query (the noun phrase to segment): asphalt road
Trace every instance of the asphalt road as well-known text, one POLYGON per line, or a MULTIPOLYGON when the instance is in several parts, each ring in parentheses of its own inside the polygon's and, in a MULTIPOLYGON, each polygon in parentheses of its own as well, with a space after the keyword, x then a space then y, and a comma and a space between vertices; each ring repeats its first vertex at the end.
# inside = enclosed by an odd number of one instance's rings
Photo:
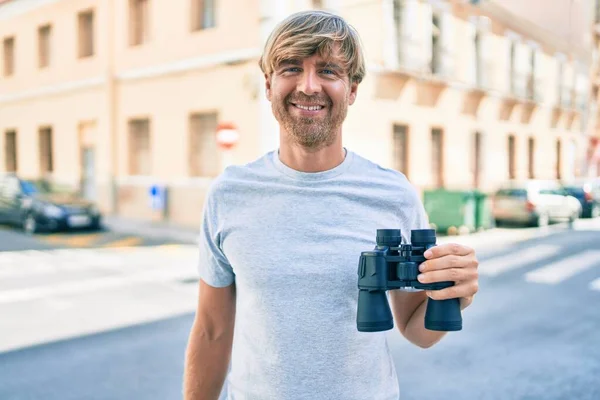
MULTIPOLYGON (((60 246, 42 239, 25 237, 10 230, 0 230, 0 400, 33 399, 180 399, 184 352, 195 305, 196 289, 193 246, 159 244, 147 246, 105 247, 100 244, 122 240, 104 237, 86 250, 60 246)), ((434 347, 424 350, 410 345, 394 331, 387 332, 394 357, 403 399, 509 399, 600 399, 600 311, 600 224, 599 220, 544 231, 528 229, 508 229, 457 239, 476 248, 480 261, 480 290, 472 306, 463 312, 464 330, 450 334, 434 347)))

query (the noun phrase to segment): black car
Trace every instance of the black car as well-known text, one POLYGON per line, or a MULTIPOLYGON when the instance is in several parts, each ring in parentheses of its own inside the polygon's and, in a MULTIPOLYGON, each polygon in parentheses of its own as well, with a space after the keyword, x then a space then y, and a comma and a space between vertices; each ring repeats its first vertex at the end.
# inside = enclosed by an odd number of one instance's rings
POLYGON ((95 204, 78 196, 74 193, 57 190, 47 181, 23 179, 14 174, 0 175, 0 223, 13 225, 22 227, 24 231, 31 234, 40 231, 54 231, 83 228, 94 229, 99 229, 101 225, 101 214, 95 204))
POLYGON ((582 217, 587 218, 595 218, 600 216, 600 178, 593 178, 591 179, 584 179, 574 180, 564 184, 563 185, 565 191, 572 196, 576 197, 580 202, 582 206, 582 217))

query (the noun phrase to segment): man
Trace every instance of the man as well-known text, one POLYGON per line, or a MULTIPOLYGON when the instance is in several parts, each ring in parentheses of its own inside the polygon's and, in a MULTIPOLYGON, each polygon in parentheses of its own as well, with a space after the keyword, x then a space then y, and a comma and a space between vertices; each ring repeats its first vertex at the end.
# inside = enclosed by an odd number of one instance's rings
MULTIPOLYGON (((409 238, 411 229, 428 228, 427 218, 414 188, 401 173, 377 165, 342 147, 342 126, 349 105, 353 104, 366 70, 358 35, 342 18, 325 12, 311 11, 292 15, 276 27, 266 44, 260 65, 264 73, 266 93, 280 127, 280 148, 245 166, 230 167, 214 181, 207 196, 201 230, 199 271, 201 276, 198 308, 187 349, 184 387, 186 400, 217 399, 225 383, 228 399, 271 400, 301 399, 372 400, 398 399, 399 386, 384 332, 363 333, 356 330, 358 257, 362 251, 373 249, 377 228, 398 228, 409 238)), ((461 298, 461 309, 468 306, 477 290, 477 261, 472 249, 457 245, 442 245, 432 248, 422 269, 421 282, 456 281, 456 286, 435 292, 390 290, 390 300, 397 329, 411 342, 426 349, 440 340, 444 333, 424 329, 424 317, 428 296, 434 299, 461 298)))

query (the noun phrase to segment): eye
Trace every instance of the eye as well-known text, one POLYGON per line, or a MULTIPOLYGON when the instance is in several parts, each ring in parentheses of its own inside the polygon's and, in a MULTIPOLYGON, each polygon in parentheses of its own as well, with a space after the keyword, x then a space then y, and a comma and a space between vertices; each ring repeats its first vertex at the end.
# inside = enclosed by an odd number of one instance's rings
POLYGON ((328 69, 325 69, 321 71, 327 75, 332 75, 336 73, 332 70, 328 69))
POLYGON ((290 68, 286 68, 285 67, 284 72, 299 72, 300 68, 298 67, 288 67, 290 68))

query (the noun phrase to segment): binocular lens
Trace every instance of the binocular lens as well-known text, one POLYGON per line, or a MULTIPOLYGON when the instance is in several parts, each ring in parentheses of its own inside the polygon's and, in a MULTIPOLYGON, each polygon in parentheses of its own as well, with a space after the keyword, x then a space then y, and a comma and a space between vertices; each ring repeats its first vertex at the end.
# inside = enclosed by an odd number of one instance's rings
POLYGON ((411 230, 411 242, 413 245, 424 244, 436 244, 436 234, 434 229, 423 229, 419 230, 411 230))
POLYGON ((401 234, 401 229, 378 229, 377 231, 376 242, 378 246, 382 246, 397 247, 400 245, 402 239, 401 234))

